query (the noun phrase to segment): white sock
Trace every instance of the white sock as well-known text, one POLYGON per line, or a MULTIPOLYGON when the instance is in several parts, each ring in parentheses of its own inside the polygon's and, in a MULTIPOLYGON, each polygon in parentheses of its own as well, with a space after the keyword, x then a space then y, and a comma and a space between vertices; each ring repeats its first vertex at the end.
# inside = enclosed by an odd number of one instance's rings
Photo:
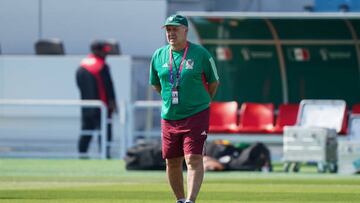
POLYGON ((180 202, 185 203, 185 199, 184 198, 182 199, 178 199, 177 202, 182 201, 180 202))

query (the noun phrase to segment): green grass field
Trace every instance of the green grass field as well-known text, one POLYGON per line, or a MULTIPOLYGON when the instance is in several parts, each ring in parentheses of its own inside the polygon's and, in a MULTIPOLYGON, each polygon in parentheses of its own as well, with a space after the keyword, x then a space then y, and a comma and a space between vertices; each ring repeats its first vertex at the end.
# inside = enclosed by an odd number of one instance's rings
MULTIPOLYGON (((107 161, 95 160, 41 160, 19 159, 0 159, 0 203, 56 202, 91 203, 96 202, 107 203, 112 202, 135 203, 175 203, 163 171, 125 171, 123 162, 118 160, 107 161)), ((355 175, 348 176, 329 174, 317 174, 315 168, 304 167, 302 172, 297 174, 291 173, 287 174, 282 172, 279 164, 273 173, 241 172, 206 172, 205 181, 199 196, 197 203, 233 203, 237 202, 270 203, 295 203, 312 202, 341 203, 360 202, 360 177, 355 175)))

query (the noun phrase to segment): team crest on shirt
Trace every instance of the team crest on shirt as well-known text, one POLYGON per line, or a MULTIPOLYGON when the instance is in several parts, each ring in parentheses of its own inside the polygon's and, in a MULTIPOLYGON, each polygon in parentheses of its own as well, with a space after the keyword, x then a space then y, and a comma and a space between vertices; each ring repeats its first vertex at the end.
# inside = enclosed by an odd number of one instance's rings
POLYGON ((185 68, 188 69, 193 69, 194 63, 195 62, 191 59, 187 59, 185 63, 185 68))
POLYGON ((169 66, 169 64, 167 63, 165 63, 161 66, 164 68, 168 68, 169 66))

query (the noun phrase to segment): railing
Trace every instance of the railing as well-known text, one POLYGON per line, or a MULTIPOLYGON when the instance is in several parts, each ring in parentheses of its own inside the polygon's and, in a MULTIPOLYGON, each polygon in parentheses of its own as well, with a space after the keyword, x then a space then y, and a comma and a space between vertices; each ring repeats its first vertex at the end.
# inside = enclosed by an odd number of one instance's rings
MULTIPOLYGON (((120 157, 124 156, 128 148, 133 146, 136 138, 140 136, 146 139, 160 139, 161 135, 160 127, 160 118, 154 126, 154 118, 161 115, 153 115, 152 109, 161 109, 162 101, 136 101, 132 103, 119 102, 119 117, 112 120, 119 119, 115 122, 120 122, 121 131, 120 134, 120 157), (140 130, 135 128, 136 116, 144 116, 145 126, 146 126, 144 130, 140 130), (144 114, 136 115, 136 110, 142 110, 149 110, 144 114)), ((102 102, 94 100, 10 100, 4 99, 0 101, 0 107, 11 106, 19 108, 20 107, 29 107, 33 106, 46 107, 88 107, 99 108, 101 111, 101 129, 89 132, 94 135, 101 135, 101 148, 100 157, 105 160, 106 156, 106 146, 109 144, 106 139, 107 125, 106 108, 102 102)), ((235 142, 247 142, 251 143, 256 142, 262 142, 270 144, 282 144, 282 136, 277 135, 247 134, 215 134, 209 133, 208 140, 212 140, 223 139, 235 142)), ((90 133, 87 131, 82 131, 82 133, 90 133)), ((0 115, 3 113, 1 110, 0 115)))
MULTIPOLYGON (((8 106, 19 107, 29 107, 33 106, 48 107, 83 107, 98 108, 100 109, 101 117, 100 130, 95 130, 90 132, 93 136, 100 133, 101 137, 101 147, 100 156, 102 159, 106 159, 106 147, 108 143, 106 138, 107 126, 107 113, 105 105, 101 102, 97 100, 28 100, 0 99, 0 107, 8 106)), ((120 115, 120 121, 124 122, 125 118, 122 112, 120 115)), ((88 130, 81 133, 88 133, 88 130)))
POLYGON ((153 127, 152 125, 153 121, 153 117, 154 117, 150 111, 147 112, 146 119, 146 127, 145 131, 140 131, 135 129, 135 124, 134 126, 135 118, 135 111, 141 109, 151 109, 155 108, 157 109, 161 108, 162 102, 160 101, 136 101, 133 103, 128 105, 129 109, 128 118, 129 124, 128 122, 127 135, 127 140, 126 144, 128 148, 134 145, 134 140, 135 140, 137 136, 144 136, 145 140, 147 138, 156 137, 160 138, 162 132, 158 131, 152 131, 153 127))
MULTIPOLYGON (((134 141, 137 136, 144 136, 144 138, 160 138, 162 132, 158 131, 155 131, 150 127, 146 130, 142 131, 135 129, 134 124, 135 120, 134 118, 136 110, 140 109, 144 109, 155 108, 160 109, 162 102, 160 101, 137 101, 130 105, 129 122, 129 126, 127 147, 132 146, 134 141)), ((211 141, 212 140, 216 140, 220 139, 227 140, 234 142, 245 142, 249 143, 262 142, 264 143, 278 145, 283 143, 283 136, 276 134, 250 134, 244 133, 232 134, 234 133, 228 134, 219 134, 209 133, 207 140, 211 141)), ((149 112, 147 112, 148 116, 147 117, 152 119, 148 119, 145 121, 148 122, 147 126, 150 126, 153 121, 152 118, 155 117, 149 112)), ((160 124, 160 119, 159 122, 160 124)))

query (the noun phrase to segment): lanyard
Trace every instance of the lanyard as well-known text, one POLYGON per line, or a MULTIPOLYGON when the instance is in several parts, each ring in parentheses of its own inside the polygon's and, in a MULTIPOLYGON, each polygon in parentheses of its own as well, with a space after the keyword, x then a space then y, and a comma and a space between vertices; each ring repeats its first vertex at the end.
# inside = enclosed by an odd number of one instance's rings
MULTIPOLYGON (((185 49, 180 65, 180 66, 176 74, 176 87, 175 85, 176 89, 179 85, 180 75, 182 70, 183 64, 187 54, 188 48, 188 44, 187 42, 185 49)), ((169 56, 170 62, 169 61, 170 65, 169 69, 170 71, 170 82, 173 88, 174 86, 174 80, 173 75, 172 60, 173 62, 172 50, 170 46, 169 56)))

